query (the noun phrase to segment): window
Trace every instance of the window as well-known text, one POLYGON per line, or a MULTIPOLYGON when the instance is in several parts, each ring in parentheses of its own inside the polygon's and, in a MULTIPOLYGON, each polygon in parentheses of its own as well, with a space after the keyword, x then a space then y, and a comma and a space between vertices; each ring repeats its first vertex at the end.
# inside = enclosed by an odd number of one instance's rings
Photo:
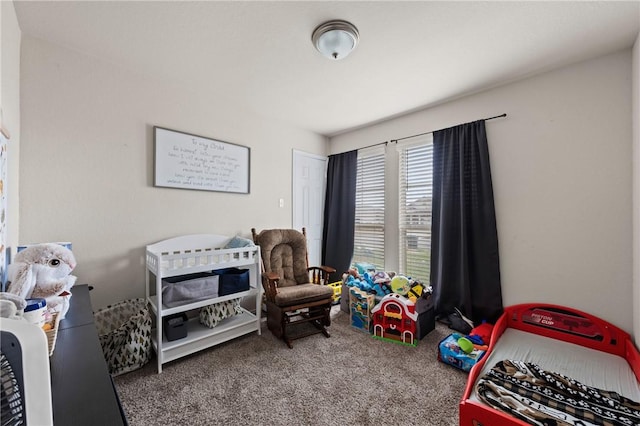
POLYGON ((378 147, 374 149, 364 149, 358 151, 356 186, 356 201, 353 263, 372 264, 376 270, 384 270, 385 263, 384 258, 385 201, 385 161, 384 148, 378 147))
POLYGON ((402 274, 428 284, 430 277, 431 218, 432 206, 432 175, 433 153, 432 138, 430 134, 428 137, 422 136, 398 146, 399 158, 399 224, 399 267, 402 274))
POLYGON ((402 140, 394 147, 381 146, 359 150, 358 155, 356 185, 356 212, 353 263, 372 264, 376 271, 394 271, 422 282, 428 286, 430 281, 430 266, 433 152, 432 134, 402 140))

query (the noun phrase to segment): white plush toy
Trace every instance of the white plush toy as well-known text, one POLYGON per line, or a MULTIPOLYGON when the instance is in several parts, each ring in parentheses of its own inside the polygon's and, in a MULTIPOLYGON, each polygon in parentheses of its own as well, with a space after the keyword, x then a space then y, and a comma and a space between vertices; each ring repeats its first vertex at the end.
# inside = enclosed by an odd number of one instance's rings
POLYGON ((24 307, 26 307, 26 303, 25 299, 13 294, 6 292, 0 292, 0 318, 6 318, 16 320, 23 320, 24 307))
POLYGON ((73 252, 65 247, 54 243, 32 245, 17 253, 13 261, 8 267, 8 278, 10 282, 7 291, 23 298, 46 298, 47 310, 58 312, 61 319, 65 316, 69 306, 70 289, 75 284, 76 278, 70 274, 77 264, 73 252))

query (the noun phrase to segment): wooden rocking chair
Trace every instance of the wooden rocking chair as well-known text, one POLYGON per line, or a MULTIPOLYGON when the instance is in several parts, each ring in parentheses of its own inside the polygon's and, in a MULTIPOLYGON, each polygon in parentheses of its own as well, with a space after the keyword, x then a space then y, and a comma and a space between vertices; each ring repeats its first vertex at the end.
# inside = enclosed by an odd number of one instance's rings
POLYGON ((330 311, 332 304, 333 288, 326 286, 329 282, 329 274, 335 272, 334 268, 324 266, 308 267, 308 258, 306 232, 303 227, 302 232, 291 229, 278 229, 264 230, 258 234, 253 227, 252 232, 254 243, 260 247, 263 268, 262 283, 264 288, 268 327, 275 336, 282 339, 292 348, 292 340, 319 333, 330 336, 326 328, 330 325, 330 311), (290 326, 307 322, 314 326, 303 332, 294 334, 289 334, 290 326))

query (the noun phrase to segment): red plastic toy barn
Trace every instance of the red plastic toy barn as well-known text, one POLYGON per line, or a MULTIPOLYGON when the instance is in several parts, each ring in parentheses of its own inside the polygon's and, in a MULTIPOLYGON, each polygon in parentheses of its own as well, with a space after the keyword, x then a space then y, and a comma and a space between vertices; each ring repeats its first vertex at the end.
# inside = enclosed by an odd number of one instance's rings
POLYGON ((393 293, 385 296, 372 310, 373 322, 373 337, 396 342, 407 345, 416 346, 418 341, 416 334, 417 330, 417 322, 418 315, 415 311, 415 305, 412 301, 401 295, 393 293))

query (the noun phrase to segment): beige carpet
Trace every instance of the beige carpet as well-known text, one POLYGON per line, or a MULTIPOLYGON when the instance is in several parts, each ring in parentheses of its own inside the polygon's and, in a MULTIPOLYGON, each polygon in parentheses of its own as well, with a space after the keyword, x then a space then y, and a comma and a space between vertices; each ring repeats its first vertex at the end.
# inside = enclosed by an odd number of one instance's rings
POLYGON ((463 392, 467 374, 437 361, 437 343, 452 331, 440 324, 415 347, 377 340, 349 325, 348 315, 334 308, 330 339, 318 334, 294 342, 294 348, 289 350, 283 342, 275 339, 263 323, 261 337, 254 333, 164 365, 162 374, 157 375, 155 360, 141 369, 115 378, 115 382, 130 425, 436 425, 458 425, 458 403, 463 392))

